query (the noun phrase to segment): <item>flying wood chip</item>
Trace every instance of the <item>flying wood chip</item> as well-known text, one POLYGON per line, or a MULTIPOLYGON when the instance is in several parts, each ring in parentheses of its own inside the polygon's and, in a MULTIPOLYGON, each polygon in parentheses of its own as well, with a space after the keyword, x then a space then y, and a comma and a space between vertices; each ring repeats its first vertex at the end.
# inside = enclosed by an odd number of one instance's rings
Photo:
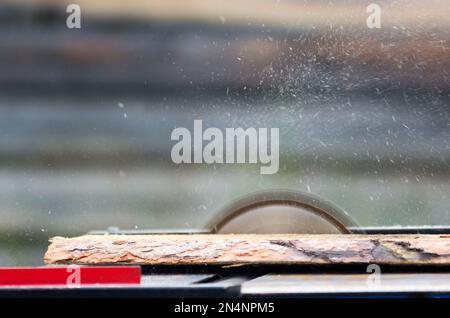
POLYGON ((362 264, 366 263, 391 264, 450 265, 450 237, 443 235, 311 235, 286 234, 268 235, 230 234, 226 235, 210 234, 183 235, 174 234, 170 235, 89 235, 72 238, 53 237, 44 259, 47 264, 111 264, 122 263, 148 265, 195 265, 276 264, 362 264))

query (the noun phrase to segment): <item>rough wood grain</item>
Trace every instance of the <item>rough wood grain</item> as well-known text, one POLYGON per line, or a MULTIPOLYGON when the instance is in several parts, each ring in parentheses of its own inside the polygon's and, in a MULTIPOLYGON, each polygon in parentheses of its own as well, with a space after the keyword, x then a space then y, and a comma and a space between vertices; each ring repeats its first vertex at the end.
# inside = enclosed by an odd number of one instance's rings
POLYGON ((318 264, 331 263, 335 264, 366 263, 389 264, 433 264, 450 265, 450 235, 282 235, 214 235, 202 234, 198 235, 89 235, 72 238, 54 237, 44 258, 47 264, 105 264, 120 263, 153 265, 208 264, 216 265, 233 264, 318 264))

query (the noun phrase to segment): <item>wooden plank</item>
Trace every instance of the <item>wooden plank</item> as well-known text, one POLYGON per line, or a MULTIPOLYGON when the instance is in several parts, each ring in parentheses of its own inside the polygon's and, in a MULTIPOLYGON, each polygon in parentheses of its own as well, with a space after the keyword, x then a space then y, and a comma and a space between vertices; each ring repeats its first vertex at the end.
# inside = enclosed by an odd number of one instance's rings
POLYGON ((299 235, 295 234, 259 235, 221 235, 215 234, 181 235, 89 235, 72 238, 54 237, 43 260, 48 264, 112 264, 119 263, 157 265, 189 265, 204 264, 219 265, 242 264, 349 264, 366 263, 391 264, 450 265, 450 235, 299 235))

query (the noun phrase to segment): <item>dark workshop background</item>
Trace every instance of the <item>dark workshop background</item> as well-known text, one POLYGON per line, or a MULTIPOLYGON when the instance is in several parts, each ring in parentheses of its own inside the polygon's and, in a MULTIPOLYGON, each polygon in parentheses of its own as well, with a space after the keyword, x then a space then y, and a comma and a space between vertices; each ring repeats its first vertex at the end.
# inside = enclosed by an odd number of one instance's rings
POLYGON ((126 229, 201 228, 225 205, 248 193, 263 189, 284 188, 313 193, 333 201, 355 219, 360 226, 450 226, 450 36, 449 1, 376 1, 382 8, 382 28, 369 30, 366 25, 368 1, 183 0, 123 1, 119 0, 37 1, 0 1, 0 265, 23 265, 40 264, 50 236, 70 236, 114 226, 126 229), (273 175, 259 175, 259 165, 174 165, 170 158, 172 129, 178 125, 192 129, 193 119, 202 119, 204 126, 225 127, 280 127, 280 171, 273 175), (66 28, 66 3, 78 3, 82 10, 82 29, 66 28))

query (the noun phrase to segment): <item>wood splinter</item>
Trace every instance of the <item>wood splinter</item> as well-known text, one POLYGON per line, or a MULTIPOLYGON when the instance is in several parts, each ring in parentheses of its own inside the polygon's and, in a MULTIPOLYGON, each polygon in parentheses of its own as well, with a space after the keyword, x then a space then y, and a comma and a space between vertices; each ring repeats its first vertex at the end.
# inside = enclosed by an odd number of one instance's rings
POLYGON ((225 235, 211 234, 183 235, 88 235, 72 238, 53 237, 44 258, 46 264, 111 264, 120 263, 150 265, 194 265, 275 264, 362 264, 374 263, 379 264, 450 265, 450 236, 446 235, 309 235, 287 234, 252 235, 248 234, 225 235))

